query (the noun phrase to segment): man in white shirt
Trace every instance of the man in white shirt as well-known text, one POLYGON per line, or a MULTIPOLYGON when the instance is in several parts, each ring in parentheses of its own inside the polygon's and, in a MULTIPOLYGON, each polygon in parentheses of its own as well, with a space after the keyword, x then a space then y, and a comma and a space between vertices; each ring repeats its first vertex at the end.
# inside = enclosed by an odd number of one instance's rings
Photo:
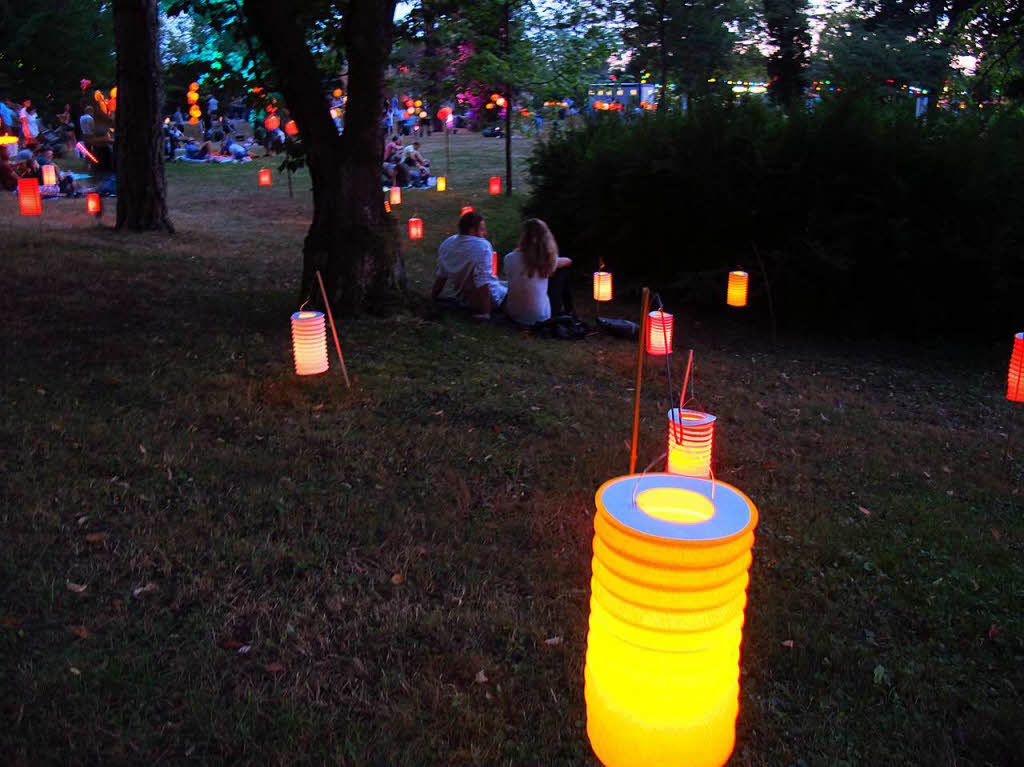
POLYGON ((459 234, 450 236, 439 246, 435 281, 432 291, 432 298, 438 298, 449 282, 456 298, 473 310, 475 319, 489 319, 491 311, 501 307, 507 295, 507 286, 494 276, 492 270, 492 261, 494 250, 488 240, 485 221, 478 213, 468 212, 459 219, 459 234))

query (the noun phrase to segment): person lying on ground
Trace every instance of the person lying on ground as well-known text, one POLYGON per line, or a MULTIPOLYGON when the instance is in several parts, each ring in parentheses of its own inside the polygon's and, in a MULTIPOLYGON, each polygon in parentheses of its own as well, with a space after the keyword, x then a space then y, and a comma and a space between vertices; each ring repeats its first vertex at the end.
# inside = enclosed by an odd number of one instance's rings
MULTIPOLYGON (((564 308, 565 296, 569 291, 569 280, 571 259, 559 256, 557 244, 546 223, 539 219, 532 218, 524 221, 516 249, 505 256, 504 261, 505 274, 508 280, 508 294, 504 309, 509 318, 523 325, 532 325, 552 318, 552 307, 556 306, 560 311, 564 308)), ((571 295, 567 303, 572 309, 571 295)))
POLYGON ((486 221, 477 212, 468 212, 459 219, 459 233, 449 237, 439 246, 435 279, 431 295, 435 299, 440 297, 446 286, 450 285, 452 293, 459 302, 472 310, 476 319, 489 319, 491 311, 499 309, 505 301, 508 288, 492 274, 492 260, 493 248, 487 238, 486 221))
POLYGON ((213 144, 209 141, 205 141, 201 143, 191 138, 186 145, 186 149, 185 154, 187 159, 196 160, 206 159, 209 155, 213 153, 213 144))
POLYGON ((230 136, 226 136, 221 149, 221 154, 232 157, 235 161, 240 162, 248 156, 248 149, 230 136))

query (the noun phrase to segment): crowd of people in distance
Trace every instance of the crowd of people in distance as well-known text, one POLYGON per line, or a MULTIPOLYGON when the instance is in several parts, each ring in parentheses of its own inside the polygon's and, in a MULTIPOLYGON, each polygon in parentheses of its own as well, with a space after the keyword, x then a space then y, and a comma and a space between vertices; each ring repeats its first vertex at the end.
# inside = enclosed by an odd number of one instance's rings
POLYGON ((165 153, 168 160, 182 159, 196 161, 224 162, 230 160, 241 162, 249 160, 255 141, 240 134, 234 135, 235 129, 230 119, 224 114, 217 114, 215 110, 218 104, 214 97, 210 96, 207 103, 208 107, 213 107, 209 113, 197 123, 198 129, 189 136, 185 126, 186 122, 180 109, 176 110, 172 116, 164 118, 164 131, 165 153))
POLYGON ((430 171, 430 161, 424 158, 420 151, 420 143, 416 140, 409 145, 403 146, 402 139, 399 135, 394 135, 384 148, 382 171, 382 182, 388 186, 413 187, 425 187, 429 185, 430 171))
POLYGON ((558 316, 575 314, 570 287, 570 258, 560 257, 555 239, 544 221, 534 218, 524 221, 516 248, 505 256, 503 262, 506 280, 499 280, 491 266, 495 252, 487 237, 486 221, 479 213, 471 211, 464 214, 459 220, 458 233, 447 238, 439 247, 432 295, 434 299, 449 297, 470 310, 476 319, 490 319, 492 314, 499 311, 521 326, 534 326, 558 316))
POLYGON ((64 111, 56 115, 56 125, 52 128, 48 128, 38 114, 36 107, 28 99, 18 104, 0 96, 0 136, 14 138, 13 142, 0 144, 0 188, 10 191, 16 190, 19 178, 37 178, 47 196, 77 196, 78 192, 73 174, 59 167, 54 159, 74 151, 76 136, 71 120, 70 105, 65 105, 64 111), (42 171, 45 166, 53 166, 54 172, 51 179, 42 171), (44 184, 46 180, 54 180, 54 184, 44 184))

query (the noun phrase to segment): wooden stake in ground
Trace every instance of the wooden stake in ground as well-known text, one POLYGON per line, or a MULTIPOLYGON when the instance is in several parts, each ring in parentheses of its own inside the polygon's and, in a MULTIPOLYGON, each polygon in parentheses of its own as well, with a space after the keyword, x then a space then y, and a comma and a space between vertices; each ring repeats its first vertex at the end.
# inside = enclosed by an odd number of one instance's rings
POLYGON ((641 331, 639 336, 635 388, 634 411, 634 418, 632 434, 629 474, 633 474, 635 471, 637 452, 640 401, 643 373, 647 321, 650 299, 650 293, 648 288, 644 287, 642 297, 641 331))
POLYGON ((319 270, 316 270, 316 274, 328 319, 338 355, 341 368, 347 388, 351 388, 349 379, 342 354, 338 337, 329 302, 327 296, 322 278, 319 270))

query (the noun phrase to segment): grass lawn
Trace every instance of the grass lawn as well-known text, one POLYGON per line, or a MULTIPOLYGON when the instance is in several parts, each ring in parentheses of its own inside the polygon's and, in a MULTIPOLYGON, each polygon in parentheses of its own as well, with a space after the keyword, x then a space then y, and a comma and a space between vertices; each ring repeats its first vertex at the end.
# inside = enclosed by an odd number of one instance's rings
MULTIPOLYGON (((579 343, 537 339, 426 307, 398 316, 343 321, 340 329, 353 389, 346 391, 337 372, 301 381, 291 371, 289 328, 311 206, 308 178, 257 189, 257 162, 242 166, 178 165, 168 168, 174 236, 118 235, 87 220, 84 200, 45 202, 42 220, 22 220, 12 195, 0 196, 3 374, 0 428, 0 763, 97 764, 591 765, 582 692, 595 488, 628 468, 634 345, 598 335, 579 343)), ((1018 414, 1014 448, 1003 462, 1011 409, 1004 398, 1009 342, 967 350, 787 338, 771 347, 756 309, 699 315, 677 305, 677 346, 697 349, 696 390, 702 406, 719 416, 715 462, 719 477, 742 488, 760 508, 743 651, 741 709, 733 765, 1024 765, 1024 525, 1021 520, 1024 417, 1018 414)), ((453 230, 463 203, 483 211, 501 254, 514 246, 519 199, 487 196, 486 178, 503 168, 502 141, 464 134, 454 137, 448 193, 407 190, 395 218, 423 217, 427 239, 405 252, 413 292, 428 292, 437 243, 453 230)), ((665 371, 654 364, 644 385, 641 464, 664 450, 665 371)), ((619 285, 609 315, 635 316, 635 292, 619 285)), ((426 154, 444 167, 443 137, 427 139, 426 154)), ((516 139, 518 162, 530 144, 516 139)))

